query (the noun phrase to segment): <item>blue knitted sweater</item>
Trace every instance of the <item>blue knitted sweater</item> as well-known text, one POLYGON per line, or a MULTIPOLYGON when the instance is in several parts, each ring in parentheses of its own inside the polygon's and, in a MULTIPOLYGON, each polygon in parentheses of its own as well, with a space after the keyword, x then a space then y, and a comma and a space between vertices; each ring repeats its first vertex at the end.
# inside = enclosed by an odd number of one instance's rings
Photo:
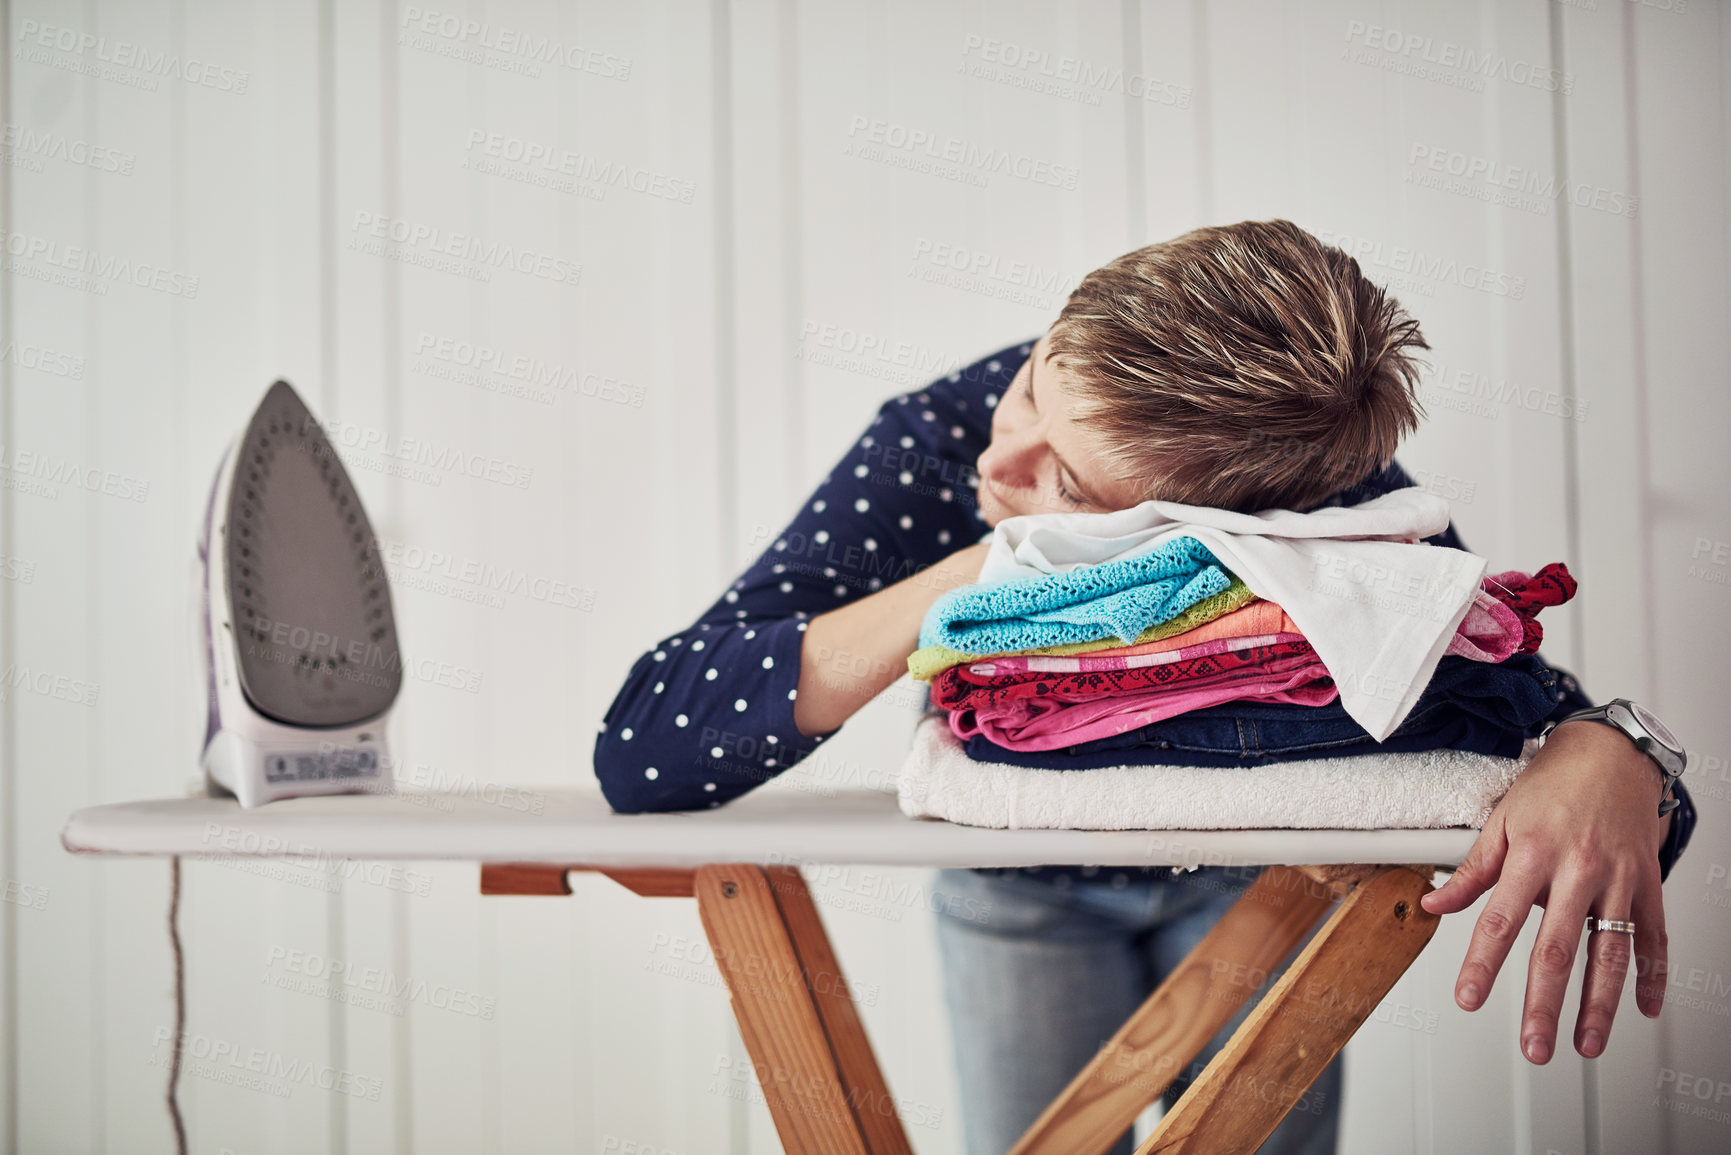
POLYGON ((1227 589, 1232 578, 1197 538, 1180 537, 1137 556, 1027 581, 991 586, 971 585, 943 594, 926 613, 919 640, 921 646, 943 646, 966 653, 1002 653, 1115 638, 1129 646, 1146 628, 1168 621, 1196 603, 1227 589))

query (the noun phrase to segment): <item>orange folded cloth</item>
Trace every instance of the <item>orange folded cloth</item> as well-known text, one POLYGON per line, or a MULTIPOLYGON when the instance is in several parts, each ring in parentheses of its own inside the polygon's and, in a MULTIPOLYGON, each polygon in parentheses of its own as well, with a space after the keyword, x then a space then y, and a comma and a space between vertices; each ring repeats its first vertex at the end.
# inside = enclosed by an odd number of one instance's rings
POLYGON ((1220 639, 1271 634, 1297 634, 1301 632, 1282 608, 1274 602, 1258 599, 1182 633, 1156 641, 1094 652, 1088 656, 1128 657, 1134 655, 1167 652, 1220 639))

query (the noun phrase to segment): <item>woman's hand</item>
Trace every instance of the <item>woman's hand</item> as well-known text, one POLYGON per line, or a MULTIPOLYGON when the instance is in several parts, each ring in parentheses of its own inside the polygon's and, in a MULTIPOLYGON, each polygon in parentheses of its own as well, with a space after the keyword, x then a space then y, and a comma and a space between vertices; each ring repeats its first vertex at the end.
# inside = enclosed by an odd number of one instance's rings
MULTIPOLYGON (((1672 818, 1655 816, 1665 776, 1626 736, 1601 722, 1577 721, 1556 728, 1495 809, 1465 860, 1444 885, 1421 900, 1425 909, 1440 915, 1464 910, 1495 884, 1476 925, 1455 989, 1457 1004, 1470 1012, 1483 1004, 1534 903, 1546 908, 1530 961, 1521 1031, 1521 1048, 1531 1063, 1546 1064, 1554 1050, 1564 993, 1587 916, 1633 921, 1637 1006, 1648 1018, 1659 1016, 1666 984, 1667 946, 1658 856, 1672 818)), ((1586 1058, 1602 1054, 1617 1009, 1630 960, 1630 936, 1601 930, 1588 935, 1588 956, 1574 1046, 1586 1058)))

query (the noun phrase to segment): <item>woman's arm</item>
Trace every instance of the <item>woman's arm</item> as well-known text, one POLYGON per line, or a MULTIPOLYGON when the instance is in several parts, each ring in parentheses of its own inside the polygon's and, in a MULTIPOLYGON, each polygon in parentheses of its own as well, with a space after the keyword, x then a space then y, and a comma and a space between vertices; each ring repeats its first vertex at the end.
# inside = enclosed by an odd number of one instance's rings
POLYGON ((990 543, 981 542, 954 553, 935 566, 853 604, 811 619, 805 632, 794 718, 796 726, 804 736, 833 732, 858 709, 907 672, 907 659, 918 646, 918 635, 926 611, 943 592, 977 580, 990 543))
POLYGON ((1028 345, 1001 350, 914 393, 892 398, 764 552, 693 625, 659 642, 636 661, 605 717, 594 750, 594 769, 608 803, 621 813, 715 807, 750 790, 808 755, 863 703, 902 674, 925 610, 944 590, 976 578, 984 553, 968 549, 987 531, 974 503, 974 462, 990 440, 990 410, 1027 357, 1028 345))

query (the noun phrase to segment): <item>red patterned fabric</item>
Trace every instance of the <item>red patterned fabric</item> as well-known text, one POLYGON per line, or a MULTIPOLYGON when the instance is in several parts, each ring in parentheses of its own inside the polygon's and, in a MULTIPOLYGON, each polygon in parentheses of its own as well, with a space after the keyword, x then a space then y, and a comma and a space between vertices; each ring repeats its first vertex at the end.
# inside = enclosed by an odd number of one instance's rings
POLYGON ((1515 611, 1522 621, 1523 639, 1516 653, 1535 653, 1543 639, 1543 629, 1537 620, 1538 613, 1545 607, 1560 605, 1570 600, 1577 591, 1577 583, 1563 563, 1549 563, 1532 576, 1516 570, 1485 577, 1483 587, 1495 598, 1515 611))
POLYGON ((932 703, 946 710, 979 709, 1020 699, 1043 698, 1072 702, 1145 693, 1163 688, 1200 688, 1257 669, 1276 670, 1298 663, 1315 663, 1314 650, 1308 641, 1285 642, 1180 661, 1130 669, 1066 673, 1028 672, 1003 676, 973 675, 966 665, 947 668, 932 681, 932 703))

